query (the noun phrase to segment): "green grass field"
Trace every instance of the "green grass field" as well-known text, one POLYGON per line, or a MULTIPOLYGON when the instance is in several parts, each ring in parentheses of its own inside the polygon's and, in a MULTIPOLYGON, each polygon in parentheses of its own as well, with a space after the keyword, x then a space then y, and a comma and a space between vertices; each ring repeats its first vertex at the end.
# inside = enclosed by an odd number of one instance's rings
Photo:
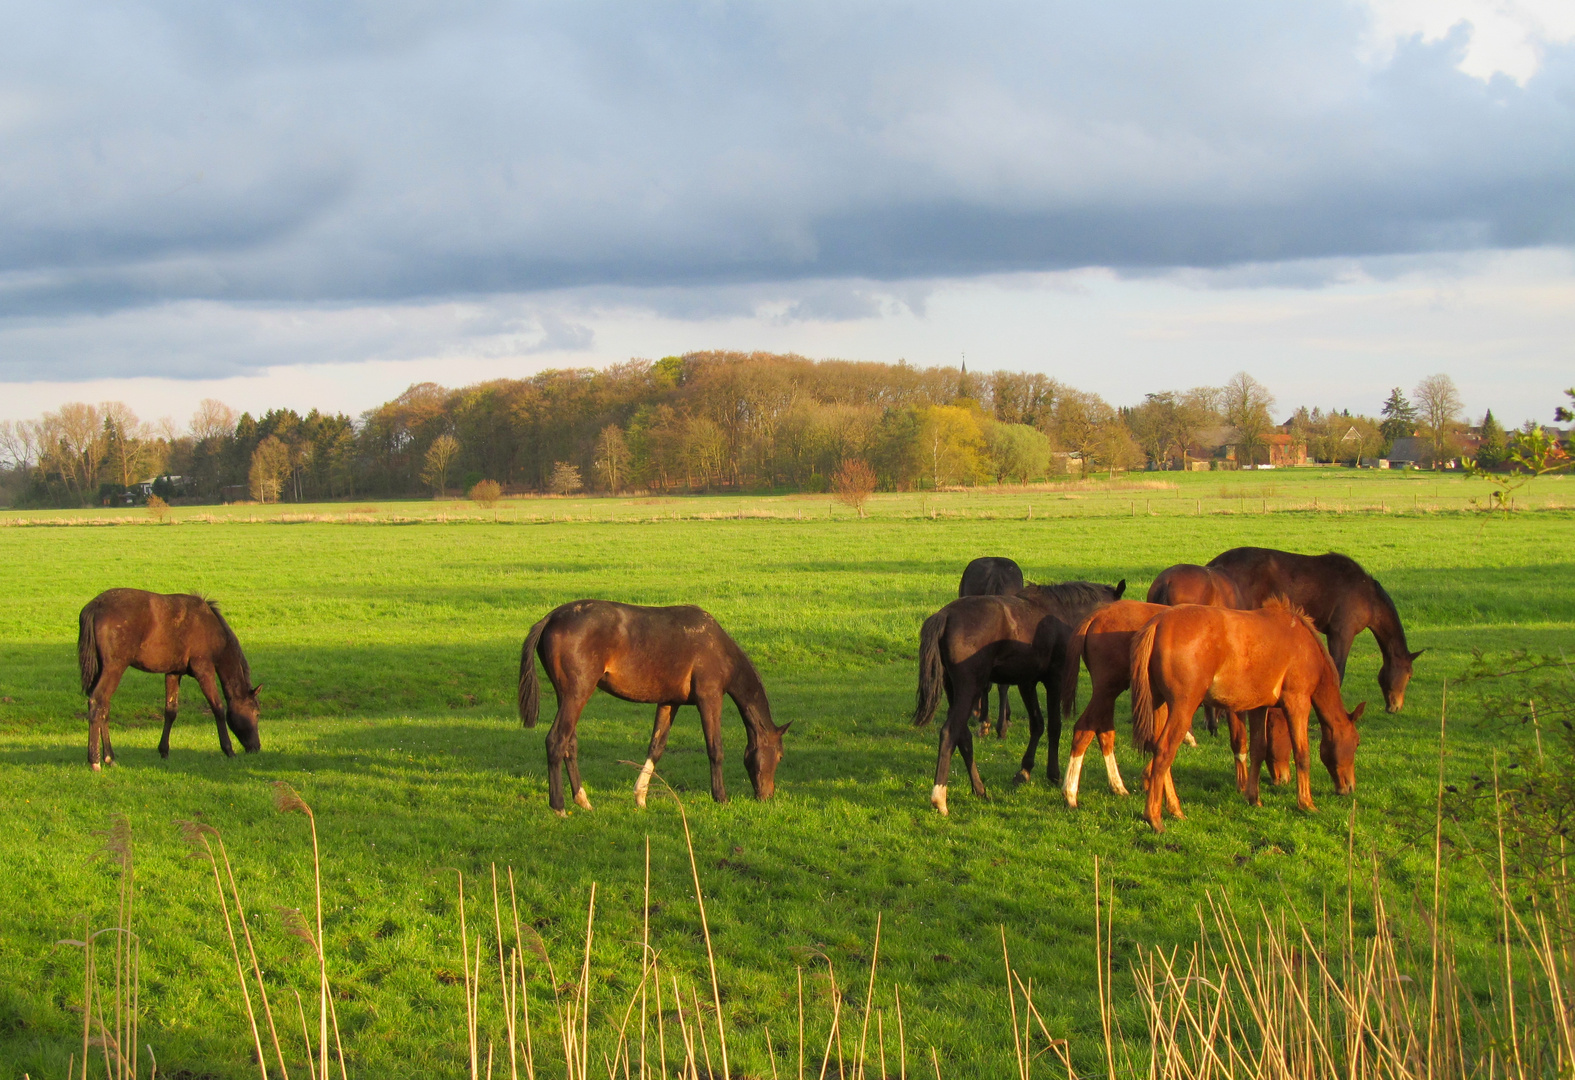
MULTIPOLYGON (((1382 713, 1372 637, 1358 640, 1345 698, 1371 702, 1357 764, 1357 848, 1376 851, 1399 909, 1432 889, 1431 837, 1442 682, 1461 671, 1472 648, 1569 648, 1575 628, 1575 514, 1553 509, 1507 517, 1456 512, 1428 487, 1469 498, 1463 480, 1314 473, 1182 476, 1177 488, 878 497, 864 522, 821 499, 534 500, 487 513, 452 504, 381 504, 357 526, 347 506, 287 508, 297 524, 225 524, 229 518, 278 517, 279 508, 180 509, 170 527, 7 527, 52 516, 0 513, 0 785, 0 1076, 62 1077, 81 1036, 82 952, 55 942, 111 920, 115 872, 94 854, 110 815, 125 814, 135 833, 144 953, 143 1032, 166 1076, 256 1076, 230 954, 205 864, 191 860, 173 821, 197 817, 223 831, 276 1002, 316 993, 307 947, 285 933, 275 907, 311 907, 310 847, 303 818, 273 811, 269 781, 287 779, 316 810, 324 849, 327 951, 352 1075, 463 1075, 466 1037, 453 868, 480 892, 490 864, 515 867, 522 915, 539 928, 561 970, 577 965, 590 883, 598 886, 592 1027, 615 1022, 638 976, 643 843, 650 836, 654 940, 666 965, 705 988, 705 956, 678 816, 669 800, 636 810, 628 761, 642 759, 652 710, 595 696, 581 725, 580 758, 596 811, 558 820, 547 809, 542 727, 523 732, 512 707, 519 645, 527 626, 555 604, 589 595, 647 604, 696 602, 711 610, 761 667, 778 722, 794 721, 773 802, 753 802, 742 766, 743 728, 727 705, 728 806, 712 805, 695 713, 681 712, 661 771, 686 799, 716 948, 736 1074, 770 1077, 763 1025, 782 1048, 796 1022, 795 969, 804 964, 815 1070, 828 1028, 824 952, 861 1002, 876 914, 884 913, 879 1003, 901 982, 909 1048, 935 1046, 947 1076, 1004 1075, 1015 1066, 1002 993, 1001 928, 1053 1034, 1068 1038, 1080 1073, 1101 1068, 1089 887, 1096 854, 1116 887, 1114 963, 1120 970, 1138 948, 1190 940, 1205 891, 1227 895, 1238 908, 1317 912, 1345 888, 1348 811, 1315 763, 1316 816, 1298 813, 1291 792, 1270 788, 1256 811, 1237 796, 1223 736, 1182 754, 1175 779, 1189 818, 1156 837, 1139 818, 1140 799, 1111 797, 1094 765, 1075 813, 1045 781, 1011 787, 1027 724, 981 746, 987 803, 953 783, 950 820, 928 808, 936 731, 910 728, 919 622, 953 596, 962 565, 977 554, 1011 555, 1037 580, 1126 578, 1138 597, 1157 570, 1244 543, 1352 554, 1387 585, 1422 657, 1402 716, 1382 713), (224 760, 196 687, 187 680, 170 760, 158 759, 163 680, 130 672, 114 703, 115 769, 91 774, 74 653, 77 609, 109 586, 200 592, 221 600, 264 687, 263 752, 224 760), (1349 508, 1327 509, 1349 485, 1349 508)), ((1494 914, 1481 876, 1464 862, 1451 873, 1451 917, 1467 959, 1492 947, 1494 914)), ((1493 747, 1491 722, 1452 702, 1449 775, 1482 771, 1493 747)), ((556 1069, 545 1013, 537 1014, 538 1067, 556 1069)), ((497 1004, 483 992, 482 1031, 501 1041, 497 1004)), ((1134 1027, 1129 979, 1118 975, 1117 1006, 1134 1027)), ((473 892, 471 925, 492 915, 473 892)), ((1122 747, 1129 785, 1142 761, 1122 747)), ((537 974, 533 1002, 552 992, 537 974)))

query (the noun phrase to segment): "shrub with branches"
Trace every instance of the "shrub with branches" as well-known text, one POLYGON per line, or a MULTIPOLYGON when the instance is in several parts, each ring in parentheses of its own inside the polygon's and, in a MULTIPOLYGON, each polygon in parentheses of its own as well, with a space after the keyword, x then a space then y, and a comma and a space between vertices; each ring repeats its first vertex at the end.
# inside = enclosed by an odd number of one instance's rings
POLYGON ((876 475, 872 467, 862 459, 846 459, 840 464, 833 477, 833 491, 836 499, 854 509, 860 518, 866 517, 864 508, 876 485, 876 475))
POLYGON ((472 486, 468 493, 468 497, 477 504, 487 509, 492 509, 502 497, 502 487, 497 482, 489 479, 483 479, 472 486))

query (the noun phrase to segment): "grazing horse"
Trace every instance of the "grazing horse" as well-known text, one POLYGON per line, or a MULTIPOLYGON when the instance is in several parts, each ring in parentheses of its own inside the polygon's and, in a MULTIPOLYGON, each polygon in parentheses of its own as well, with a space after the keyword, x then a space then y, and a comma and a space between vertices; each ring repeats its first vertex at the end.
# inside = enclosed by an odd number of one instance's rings
POLYGON ((1173 816, 1183 818, 1170 770, 1175 754, 1198 706, 1206 701, 1236 712, 1251 712, 1251 759, 1243 792, 1249 805, 1259 806, 1259 772, 1266 753, 1264 709, 1277 704, 1286 711, 1297 770, 1298 805, 1305 811, 1315 811, 1310 792, 1308 715, 1316 709, 1322 732, 1320 755, 1340 795, 1354 790, 1354 755, 1360 738, 1356 726, 1365 702, 1348 714, 1340 695, 1338 674, 1310 619, 1296 607, 1273 599, 1256 611, 1240 611, 1191 605, 1166 609, 1149 621, 1133 641, 1131 660, 1133 744, 1151 753, 1145 816, 1155 831, 1163 831, 1162 810, 1167 804, 1173 816))
POLYGON ((1342 682, 1353 641, 1363 629, 1372 631, 1383 656, 1378 678, 1388 713, 1400 713, 1415 659, 1425 650, 1408 651, 1405 632, 1394 603, 1380 583, 1349 557, 1333 553, 1311 556, 1255 547, 1240 547, 1225 551, 1207 565, 1235 582, 1249 608, 1260 607, 1271 597, 1282 596, 1308 613, 1315 627, 1327 637, 1328 649, 1342 682))
MULTIPOLYGON (((1003 557, 980 557, 971 561, 964 570, 959 587, 958 597, 986 595, 1008 596, 1017 594, 1024 588, 1025 580, 1020 566, 1011 559, 1003 557)), ((998 686, 999 702, 999 714, 996 727, 997 738, 1004 738, 1010 718, 1010 708, 1007 684, 998 686)), ((988 687, 981 701, 979 712, 979 732, 981 737, 989 733, 989 692, 988 687)))
POLYGON ((969 720, 990 683, 1016 684, 1030 713, 1030 738, 1017 779, 1026 779, 1031 773, 1038 743, 1045 730, 1045 715, 1039 711, 1037 686, 1045 683, 1050 720, 1046 774, 1051 783, 1060 779, 1058 752, 1062 711, 1058 694, 1072 630, 1094 609, 1119 599, 1125 587, 1124 580, 1114 587, 1089 582, 1027 587, 1016 597, 984 596, 958 598, 925 621, 920 635, 920 673, 913 725, 921 726, 932 721, 944 688, 949 707, 940 734, 936 777, 931 802, 942 815, 948 814, 946 788, 953 749, 961 752, 976 797, 987 794, 975 766, 969 720))
POLYGON ((213 601, 192 595, 167 595, 120 587, 103 592, 84 606, 79 615, 78 655, 82 689, 89 698, 88 762, 95 771, 115 760, 107 726, 110 702, 127 668, 166 675, 165 721, 158 753, 168 758, 170 733, 177 715, 180 676, 195 677, 215 717, 220 745, 226 757, 235 755, 229 734, 232 730, 248 753, 259 750, 257 686, 252 686, 249 667, 238 640, 213 601))
POLYGON ((530 628, 522 649, 518 693, 519 714, 525 727, 535 727, 539 710, 538 654, 557 695, 557 713, 546 740, 551 809, 565 817, 561 770, 566 759, 575 803, 590 811, 578 767, 576 726, 587 700, 597 688, 624 700, 657 705, 648 755, 636 783, 636 804, 644 807, 650 779, 663 753, 676 709, 686 704, 698 707, 711 768, 711 791, 715 802, 727 802, 723 779, 722 694, 732 698, 749 732, 743 761, 758 799, 771 798, 786 725, 775 727, 762 681, 746 654, 709 614, 696 606, 646 607, 599 600, 582 600, 558 607, 530 628))
MULTIPOLYGON (((1077 808, 1080 775, 1088 746, 1097 735, 1111 792, 1123 796, 1128 795, 1116 761, 1114 712, 1116 699, 1129 689, 1131 648, 1134 637, 1151 619, 1170 608, 1161 604, 1122 600, 1096 611, 1076 629, 1070 645, 1063 686, 1064 710, 1069 713, 1073 706, 1080 660, 1089 670, 1092 692, 1090 700, 1075 724, 1063 791, 1069 807, 1077 808)), ((1269 759, 1275 783, 1288 782, 1291 758, 1289 732, 1281 709, 1273 708, 1268 719, 1269 759)), ((1249 744, 1246 726, 1236 714, 1231 714, 1231 745, 1235 754, 1238 789, 1245 790, 1249 744)))

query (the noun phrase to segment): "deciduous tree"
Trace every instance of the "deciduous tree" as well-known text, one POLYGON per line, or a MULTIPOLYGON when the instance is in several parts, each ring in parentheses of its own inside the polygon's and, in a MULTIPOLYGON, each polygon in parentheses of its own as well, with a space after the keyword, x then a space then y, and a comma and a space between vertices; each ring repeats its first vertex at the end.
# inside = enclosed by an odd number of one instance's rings
POLYGON ((435 496, 440 497, 446 494, 446 481, 450 469, 461 450, 460 442, 451 434, 443 433, 436 437, 429 446, 425 456, 425 466, 422 473, 422 479, 434 489, 435 496))
POLYGON ((1444 373, 1423 378, 1414 391, 1417 412, 1422 434, 1429 445, 1433 467, 1438 468, 1451 456, 1456 445, 1463 405, 1461 398, 1451 378, 1444 373))

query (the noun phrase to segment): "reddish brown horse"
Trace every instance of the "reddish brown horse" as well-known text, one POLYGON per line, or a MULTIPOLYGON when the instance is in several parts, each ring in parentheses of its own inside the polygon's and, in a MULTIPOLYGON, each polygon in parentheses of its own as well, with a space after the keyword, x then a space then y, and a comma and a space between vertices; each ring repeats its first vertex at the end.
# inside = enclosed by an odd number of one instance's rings
POLYGON ((94 771, 115 761, 107 726, 110 702, 127 668, 166 675, 165 723, 158 753, 168 758, 170 733, 176 718, 180 677, 186 674, 196 679, 215 718, 221 750, 228 756, 235 755, 229 734, 232 730, 248 753, 259 750, 257 686, 252 686, 249 667, 238 640, 213 601, 192 595, 166 595, 125 588, 105 591, 89 602, 79 614, 78 658, 83 692, 90 697, 88 759, 94 771))
MULTIPOLYGON (((1091 698, 1075 725, 1063 792, 1070 807, 1077 808, 1080 774, 1087 749, 1097 735, 1110 787, 1114 794, 1128 795, 1116 761, 1114 712, 1116 699, 1129 689, 1132 641, 1152 618, 1169 609, 1166 605, 1123 600, 1095 612, 1076 630, 1070 646, 1064 686, 1065 707, 1069 713, 1075 694, 1079 659, 1089 671, 1092 688, 1091 698)), ((1289 781, 1292 745, 1282 709, 1274 708, 1268 719, 1269 756, 1271 774, 1277 784, 1289 781)), ((1249 746, 1247 728, 1237 715, 1231 713, 1230 742, 1235 755, 1238 789, 1245 789, 1249 746)))
POLYGON ((1311 556, 1263 548, 1241 547, 1225 551, 1210 562, 1207 567, 1234 581, 1249 609, 1261 606, 1272 597, 1282 596, 1306 612, 1317 629, 1326 636, 1329 652, 1342 681, 1354 639, 1364 630, 1372 630, 1383 657, 1378 679, 1389 713, 1400 713, 1415 660, 1423 651, 1409 652, 1405 632, 1395 605, 1380 583, 1349 557, 1333 553, 1311 556))
POLYGON ((645 607, 598 600, 583 600, 558 607, 531 628, 522 649, 518 694, 519 713, 526 728, 535 726, 539 710, 538 654, 557 695, 557 713, 546 740, 549 774, 549 803, 563 817, 562 768, 566 759, 575 803, 591 810, 578 769, 576 727, 586 702, 597 688, 624 700, 658 705, 648 755, 636 784, 636 803, 644 807, 650 778, 663 753, 676 708, 692 704, 699 710, 711 771, 711 792, 716 802, 727 802, 723 778, 722 695, 731 696, 748 730, 744 763, 758 799, 771 798, 787 724, 775 727, 760 676, 745 653, 708 613, 695 606, 645 607))
POLYGON ((958 598, 925 621, 920 635, 920 674, 914 720, 915 727, 929 723, 937 710, 943 689, 949 705, 941 731, 932 803, 943 816, 948 813, 946 790, 952 751, 961 752, 975 796, 984 797, 986 792, 975 765, 969 720, 991 683, 1015 684, 1030 712, 1030 738, 1017 779, 1030 777, 1038 744, 1048 725, 1038 706, 1038 685, 1047 685, 1049 722, 1046 773, 1051 782, 1059 782, 1060 690, 1071 634, 1091 611, 1119 599, 1125 587, 1124 580, 1114 587, 1087 582, 1026 586, 1017 597, 981 596, 958 598))
POLYGON ((1287 713, 1297 770, 1298 806, 1307 811, 1315 810, 1310 791, 1308 717, 1316 709, 1322 731, 1320 755, 1340 795, 1354 790, 1354 755, 1359 739, 1356 724, 1366 703, 1348 714, 1340 696, 1338 674, 1307 615, 1273 599, 1260 610, 1246 612, 1191 605, 1166 609, 1148 622, 1134 640, 1131 661, 1134 745, 1153 754, 1148 770, 1147 820, 1156 831, 1163 831, 1162 810, 1167 804, 1174 817, 1182 817, 1171 774, 1171 765, 1196 708, 1206 702, 1237 712, 1250 712, 1251 758, 1244 793, 1249 805, 1259 806, 1259 772, 1266 753, 1263 709, 1277 704, 1287 713))
MULTIPOLYGON (((1021 568, 1014 560, 1004 557, 981 557, 973 560, 966 566, 959 584, 958 597, 989 595, 1009 596, 1018 594, 1026 585, 1021 568)), ((998 738, 1004 738, 1010 719, 1009 687, 1003 684, 998 687, 999 705, 996 732, 998 738)), ((981 701, 979 711, 979 733, 982 737, 990 732, 988 688, 981 701)))
POLYGON ((1248 609, 1251 605, 1247 604, 1232 579, 1207 567, 1190 564, 1176 564, 1163 571, 1155 579, 1148 590, 1147 599, 1149 603, 1170 606, 1185 604, 1196 604, 1242 610, 1248 609))

